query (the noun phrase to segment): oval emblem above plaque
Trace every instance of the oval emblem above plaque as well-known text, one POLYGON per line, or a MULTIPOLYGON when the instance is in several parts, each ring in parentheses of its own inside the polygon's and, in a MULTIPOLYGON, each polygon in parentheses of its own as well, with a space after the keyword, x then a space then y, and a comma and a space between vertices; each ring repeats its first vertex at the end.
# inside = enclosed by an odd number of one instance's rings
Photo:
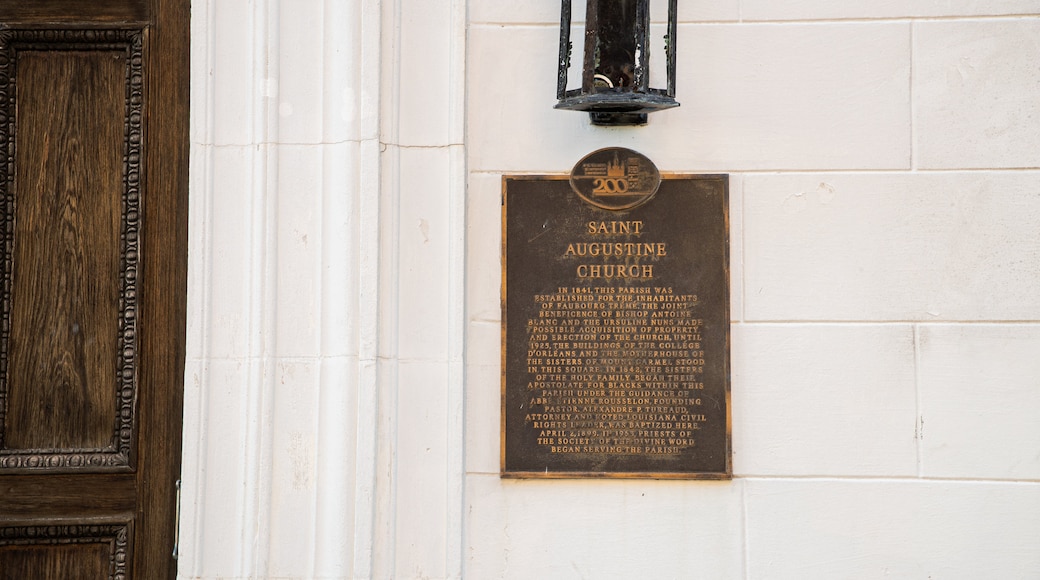
POLYGON ((645 155, 626 148, 613 147, 597 150, 581 159, 573 168, 570 177, 570 186, 585 202, 602 209, 616 211, 632 209, 645 203, 656 193, 661 183, 660 173, 654 163, 645 155))

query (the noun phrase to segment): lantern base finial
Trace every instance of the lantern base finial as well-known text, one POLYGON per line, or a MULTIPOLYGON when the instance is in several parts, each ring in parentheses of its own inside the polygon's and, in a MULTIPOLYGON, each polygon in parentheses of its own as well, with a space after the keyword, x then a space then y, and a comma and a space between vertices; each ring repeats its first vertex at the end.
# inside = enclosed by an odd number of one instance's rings
POLYGON ((622 126, 645 125, 649 122, 647 113, 631 112, 617 112, 595 111, 589 111, 590 118, 593 125, 602 126, 622 126))

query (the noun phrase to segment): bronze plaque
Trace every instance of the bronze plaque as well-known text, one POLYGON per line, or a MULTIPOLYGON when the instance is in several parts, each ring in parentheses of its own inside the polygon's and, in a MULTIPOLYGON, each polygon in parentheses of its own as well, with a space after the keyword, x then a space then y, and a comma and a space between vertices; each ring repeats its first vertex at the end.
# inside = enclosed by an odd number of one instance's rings
POLYGON ((503 348, 501 472, 504 477, 592 477, 731 478, 728 231, 728 177, 724 175, 665 175, 650 198, 623 210, 606 209, 585 199, 565 176, 506 176, 503 181, 503 348))

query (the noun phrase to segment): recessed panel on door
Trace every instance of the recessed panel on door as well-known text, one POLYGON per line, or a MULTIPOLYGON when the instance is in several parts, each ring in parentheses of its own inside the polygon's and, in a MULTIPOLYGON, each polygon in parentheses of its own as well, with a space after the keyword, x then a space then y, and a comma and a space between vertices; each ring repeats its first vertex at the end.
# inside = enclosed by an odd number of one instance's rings
POLYGON ((5 42, 0 68, 0 103, 8 161, 1 171, 0 217, 3 221, 3 323, 0 338, 0 470, 124 470, 132 467, 136 384, 136 320, 140 198, 142 73, 141 32, 117 30, 34 30, 2 32, 5 42))

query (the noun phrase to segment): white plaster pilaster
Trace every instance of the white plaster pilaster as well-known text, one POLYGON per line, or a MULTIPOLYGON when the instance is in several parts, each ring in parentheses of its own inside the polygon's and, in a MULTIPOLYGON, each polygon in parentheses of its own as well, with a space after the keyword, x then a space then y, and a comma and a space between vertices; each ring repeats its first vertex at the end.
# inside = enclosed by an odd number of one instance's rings
MULTIPOLYGON (((341 439, 327 432, 333 421, 320 422, 319 409, 342 408, 353 386, 343 379, 347 351, 340 336, 326 338, 322 330, 343 316, 326 291, 348 266, 323 268, 342 261, 329 258, 326 248, 343 246, 347 179, 333 168, 348 167, 351 147, 314 135, 313 126, 322 127, 324 94, 293 94, 292 67, 323 63, 326 54, 310 52, 316 42, 301 43, 298 37, 309 16, 320 22, 322 6, 314 2, 293 4, 303 18, 283 18, 286 8, 281 2, 197 2, 193 6, 193 92, 192 275, 192 319, 197 389, 188 392, 185 432, 184 505, 180 574, 192 578, 262 578, 270 575, 311 576, 318 564, 344 557, 315 538, 341 543, 320 531, 318 514, 342 512, 340 501, 327 501, 326 511, 315 510, 330 474, 324 470, 322 444, 337 452, 341 439), (318 116, 302 115, 317 106, 318 116)), ((315 30, 319 48, 324 36, 315 30)))
POLYGON ((412 0, 383 2, 381 154, 382 178, 379 232, 381 237, 380 280, 379 451, 372 578, 405 577, 458 578, 462 575, 463 453, 464 232, 465 228, 464 81, 465 1, 431 3, 412 0))
POLYGON ((463 150, 465 1, 458 0, 442 6, 415 2, 311 0, 194 0, 192 40, 192 160, 189 352, 186 402, 182 544, 179 572, 182 578, 380 578, 394 576, 460 577, 462 566, 463 450, 463 253, 465 170, 463 150), (432 89, 431 109, 415 117, 415 71, 449 71, 432 89), (407 432, 408 453, 398 454, 399 425, 410 427, 427 412, 432 413, 423 430, 407 432), (411 506, 437 506, 421 520, 435 528, 410 529, 411 506), (438 538, 433 551, 413 549, 418 533, 438 538), (438 451, 431 456, 420 448, 428 439, 438 451), (431 290, 426 301, 415 302, 424 288, 431 290), (441 119, 431 128, 421 121, 426 117, 441 119))

